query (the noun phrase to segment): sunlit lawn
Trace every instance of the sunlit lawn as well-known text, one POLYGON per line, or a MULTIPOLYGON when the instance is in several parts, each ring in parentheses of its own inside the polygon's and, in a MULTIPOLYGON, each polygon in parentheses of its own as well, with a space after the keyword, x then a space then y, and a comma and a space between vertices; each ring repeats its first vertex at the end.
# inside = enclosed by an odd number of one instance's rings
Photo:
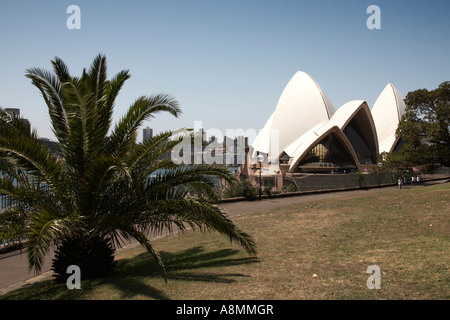
POLYGON ((450 208, 449 203, 450 183, 438 185, 400 190, 392 189, 372 195, 311 202, 252 213, 233 218, 241 227, 256 238, 258 249, 257 257, 248 256, 241 248, 216 233, 187 232, 183 234, 157 240, 154 245, 161 252, 168 270, 168 284, 164 282, 153 259, 140 247, 121 252, 116 273, 104 279, 92 281, 82 280, 82 290, 68 290, 66 286, 47 281, 20 289, 4 296, 0 299, 450 299, 450 208), (370 274, 365 272, 370 265, 377 265, 381 271, 381 289, 368 290, 366 281, 370 274))

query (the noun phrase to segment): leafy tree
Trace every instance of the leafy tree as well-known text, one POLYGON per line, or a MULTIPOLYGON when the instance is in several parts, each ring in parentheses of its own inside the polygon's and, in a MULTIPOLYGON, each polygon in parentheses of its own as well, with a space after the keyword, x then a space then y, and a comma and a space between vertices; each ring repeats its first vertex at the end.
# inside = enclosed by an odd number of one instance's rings
POLYGON ((407 106, 405 114, 399 124, 396 135, 406 142, 397 154, 393 154, 388 157, 391 163, 395 163, 397 166, 410 167, 416 165, 429 164, 427 165, 437 164, 449 166, 450 162, 450 135, 449 131, 450 125, 450 81, 445 81, 437 89, 430 91, 422 89, 407 93, 405 100, 407 106))
MULTIPOLYGON (((40 91, 47 105, 52 127, 60 155, 53 154, 49 148, 39 141, 36 131, 31 128, 30 124, 17 117, 0 110, 0 162, 2 174, 0 178, 0 192, 9 195, 20 203, 11 209, 8 215, 0 215, 3 220, 13 217, 26 225, 26 250, 30 270, 40 271, 44 257, 52 245, 56 244, 58 254, 54 263, 54 269, 62 270, 73 261, 56 261, 74 253, 86 255, 79 259, 92 263, 86 268, 95 269, 98 257, 105 257, 103 269, 107 270, 113 263, 109 257, 111 247, 123 244, 123 240, 136 239, 156 259, 165 277, 165 268, 160 256, 149 240, 147 235, 180 229, 185 230, 189 227, 218 231, 241 245, 251 254, 256 254, 255 244, 251 236, 239 229, 221 210, 216 204, 217 196, 214 190, 214 179, 223 179, 232 183, 232 175, 227 169, 213 165, 204 165, 196 167, 180 167, 161 157, 183 140, 174 137, 171 131, 164 132, 140 144, 136 143, 137 131, 143 122, 162 112, 167 112, 178 118, 181 112, 177 101, 167 93, 140 97, 134 101, 126 113, 112 129, 111 124, 116 97, 130 75, 127 70, 119 72, 111 80, 107 80, 106 56, 98 55, 88 70, 83 70, 81 77, 72 77, 64 62, 58 58, 51 60, 54 73, 36 68, 27 70, 26 75, 40 91), (207 195, 201 198, 190 194, 207 195)), ((3 226, 11 225, 4 221, 0 221, 3 226)))
POLYGON ((244 197, 248 200, 253 200, 257 198, 258 192, 257 188, 249 181, 247 180, 242 180, 231 184, 230 183, 227 187, 224 192, 224 196, 227 198, 240 197, 244 197))

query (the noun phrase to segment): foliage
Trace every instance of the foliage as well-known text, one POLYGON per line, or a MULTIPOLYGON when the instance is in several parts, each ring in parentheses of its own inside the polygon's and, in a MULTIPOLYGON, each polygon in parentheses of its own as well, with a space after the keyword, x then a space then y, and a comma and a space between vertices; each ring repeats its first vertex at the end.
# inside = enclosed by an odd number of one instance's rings
POLYGON ((258 193, 256 187, 252 185, 250 181, 246 180, 242 180, 228 185, 224 192, 224 196, 227 198, 240 197, 244 197, 248 200, 253 200, 257 197, 258 193))
POLYGON ((12 240, 16 240, 22 238, 26 231, 26 214, 22 208, 18 207, 11 207, 3 210, 0 215, 0 242, 8 242, 12 240))
POLYGON ((83 234, 74 234, 63 239, 55 252, 55 259, 52 265, 52 271, 54 271, 54 276, 58 282, 65 282, 67 275, 67 268, 71 265, 77 265, 82 271, 82 275, 83 279, 90 279, 107 275, 112 271, 116 263, 114 260, 114 250, 108 238, 102 238, 98 236, 90 237, 83 234))
POLYGON ((53 244, 58 244, 78 233, 90 238, 108 239, 114 246, 121 245, 124 240, 134 239, 146 248, 156 260, 165 277, 165 268, 159 253, 148 239, 148 235, 169 232, 177 228, 183 231, 188 227, 217 231, 243 246, 251 255, 256 253, 255 244, 251 236, 239 229, 217 206, 218 199, 214 191, 215 179, 233 180, 231 173, 226 169, 215 165, 204 165, 196 167, 178 167, 172 162, 161 157, 183 140, 171 131, 163 132, 142 143, 136 143, 138 128, 146 121, 153 118, 157 113, 166 112, 178 118, 181 113, 178 102, 168 94, 159 94, 139 97, 133 102, 124 116, 112 127, 112 118, 116 97, 130 75, 127 70, 118 72, 111 80, 107 80, 106 56, 98 55, 88 70, 83 70, 81 77, 72 77, 64 62, 56 57, 52 62, 53 72, 36 68, 28 69, 26 75, 41 93, 47 106, 59 154, 55 154, 38 140, 37 134, 25 120, 0 110, 0 168, 3 174, 0 180, 0 192, 8 195, 20 202, 20 206, 12 209, 17 212, 21 211, 26 225, 26 246, 29 268, 39 272, 45 256, 53 244), (206 195, 200 198, 191 195, 199 194, 206 195))
POLYGON ((366 175, 362 172, 358 171, 354 172, 350 172, 348 175, 351 177, 355 177, 358 181, 360 181, 364 180, 365 176, 366 175))
POLYGON ((267 195, 269 198, 272 193, 273 193, 272 190, 272 186, 270 185, 266 186, 265 186, 263 190, 263 194, 267 195))
POLYGON ((286 190, 289 194, 289 192, 297 192, 298 190, 295 184, 293 183, 289 184, 286 188, 286 190))
POLYGON ((421 89, 408 93, 405 99, 406 107, 405 115, 402 118, 397 130, 397 136, 407 143, 401 148, 397 154, 391 154, 387 157, 387 161, 393 166, 400 167, 410 167, 416 165, 432 165, 437 164, 449 166, 450 162, 450 82, 446 81, 441 84, 437 89, 429 91, 426 89, 421 89))

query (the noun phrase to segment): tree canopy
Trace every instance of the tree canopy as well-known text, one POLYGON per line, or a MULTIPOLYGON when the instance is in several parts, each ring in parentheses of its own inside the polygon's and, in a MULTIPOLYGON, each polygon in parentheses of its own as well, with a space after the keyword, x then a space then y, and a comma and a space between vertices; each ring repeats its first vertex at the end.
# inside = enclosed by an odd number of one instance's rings
POLYGON ((388 161, 398 166, 410 167, 416 165, 439 165, 450 166, 450 135, 449 131, 450 125, 450 81, 446 81, 439 85, 439 87, 433 90, 421 89, 410 92, 405 96, 406 109, 405 113, 401 120, 397 129, 397 136, 405 144, 396 152, 388 156, 388 161))

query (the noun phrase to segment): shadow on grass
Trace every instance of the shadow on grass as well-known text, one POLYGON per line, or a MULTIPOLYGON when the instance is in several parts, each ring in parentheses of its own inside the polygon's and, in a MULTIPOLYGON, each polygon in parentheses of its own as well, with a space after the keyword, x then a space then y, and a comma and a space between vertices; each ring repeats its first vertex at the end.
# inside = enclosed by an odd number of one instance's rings
POLYGON ((73 290, 67 290, 66 286, 61 284, 57 284, 52 280, 46 280, 41 282, 30 285, 26 285, 18 289, 8 293, 3 296, 0 296, 0 300, 49 300, 54 299, 58 300, 71 299, 76 299, 76 292, 73 290))
MULTIPOLYGON (((167 300, 171 298, 165 294, 161 271, 151 255, 146 252, 131 258, 119 260, 115 270, 112 274, 99 279, 87 280, 82 280, 80 290, 69 290, 65 283, 56 284, 53 280, 49 280, 26 286, 0 297, 0 300, 76 300, 91 299, 94 293, 96 299, 158 299, 167 300)), ((194 247, 194 248, 174 253, 161 252, 162 259, 166 267, 168 283, 180 281, 211 282, 218 283, 233 283, 239 278, 250 277, 241 273, 225 273, 215 272, 210 269, 215 268, 233 266, 255 263, 259 261, 256 257, 242 257, 242 251, 230 249, 225 249, 214 251, 207 251, 202 247, 194 247)))
MULTIPOLYGON (((236 257, 242 251, 230 249, 225 249, 214 251, 207 251, 202 247, 195 247, 187 250, 175 253, 161 252, 161 256, 166 268, 168 282, 175 281, 191 281, 200 282, 231 283, 235 282, 237 277, 244 278, 250 276, 240 273, 215 273, 209 271, 205 272, 204 269, 232 266, 255 263, 259 261, 257 257, 236 257)), ((109 285, 113 285, 120 293, 122 299, 132 298, 136 296, 143 296, 155 299, 170 299, 160 290, 153 287, 149 284, 150 281, 162 278, 161 271, 153 258, 149 253, 145 252, 132 258, 119 261, 117 268, 117 272, 106 280, 109 285)))

